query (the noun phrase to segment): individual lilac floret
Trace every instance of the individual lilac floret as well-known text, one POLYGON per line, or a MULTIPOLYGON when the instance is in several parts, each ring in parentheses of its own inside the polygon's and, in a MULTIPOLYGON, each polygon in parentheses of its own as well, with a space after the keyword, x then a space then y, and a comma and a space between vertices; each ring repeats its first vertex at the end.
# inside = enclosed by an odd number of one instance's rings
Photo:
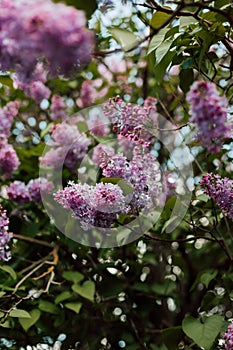
POLYGON ((156 105, 155 107, 156 100, 152 98, 149 98, 145 101, 143 106, 129 104, 123 104, 123 102, 118 95, 115 99, 109 99, 109 101, 104 107, 105 114, 112 122, 113 126, 113 130, 119 134, 127 138, 132 142, 143 146, 148 148, 152 144, 155 137, 157 126, 157 118, 156 105))
POLYGON ((192 85, 190 90, 187 96, 187 100, 190 104, 191 117, 190 120, 192 122, 196 125, 200 141, 211 153, 218 153, 221 149, 222 144, 224 139, 230 137, 232 132, 230 123, 227 125, 227 101, 225 97, 221 97, 214 83, 203 81, 197 81, 192 85))
POLYGON ((20 181, 16 181, 12 182, 9 186, 6 187, 6 192, 8 196, 8 198, 16 202, 21 205, 27 203, 34 201, 38 205, 41 201, 41 194, 47 193, 51 192, 54 186, 53 186, 52 182, 51 182, 44 178, 39 178, 35 179, 31 179, 27 185, 24 182, 20 181))
POLYGON ((10 135, 10 130, 12 125, 13 119, 18 113, 20 102, 18 101, 10 101, 12 102, 8 102, 4 107, 0 109, 0 136, 4 138, 8 138, 10 135))
POLYGON ((72 69, 81 69, 81 66, 90 62, 94 39, 94 33, 85 28, 86 24, 86 20, 84 12, 61 3, 54 3, 49 0, 41 0, 34 2, 30 0, 2 0, 0 4, 0 63, 1 71, 15 69, 20 81, 25 82, 31 81, 34 70, 39 58, 42 58, 53 77, 59 74, 68 75, 72 69))
POLYGON ((110 228, 116 219, 118 214, 127 212, 127 207, 123 193, 119 186, 108 183, 100 183, 95 186, 90 186, 86 184, 76 184, 73 182, 69 182, 68 186, 54 194, 54 199, 66 209, 72 211, 72 216, 80 220, 81 227, 85 230, 93 227, 110 228))
POLYGON ((225 349, 228 350, 233 350, 233 323, 229 324, 227 331, 223 336, 223 338, 225 341, 225 349))
POLYGON ((20 163, 20 162, 16 153, 12 145, 9 144, 5 141, 1 141, 0 144, 0 173, 4 174, 8 176, 11 176, 14 171, 19 167, 20 163))
POLYGON ((221 178, 218 174, 214 174, 210 173, 210 174, 203 175, 202 179, 200 182, 200 184, 203 188, 205 194, 209 195, 215 201, 226 216, 233 220, 233 180, 230 179, 226 177, 225 178, 221 178))
POLYGON ((88 147, 91 143, 91 140, 84 133, 80 133, 75 125, 70 125, 66 123, 63 123, 56 125, 52 132, 51 136, 54 142, 54 146, 46 152, 44 156, 40 158, 40 163, 44 166, 57 168, 64 164, 70 171, 75 172, 79 163, 82 161, 86 154, 88 147))
POLYGON ((10 252, 8 244, 13 235, 8 231, 9 221, 8 217, 7 216, 6 210, 3 210, 2 206, 0 204, 0 260, 5 261, 6 261, 10 260, 11 256, 11 252, 10 252))

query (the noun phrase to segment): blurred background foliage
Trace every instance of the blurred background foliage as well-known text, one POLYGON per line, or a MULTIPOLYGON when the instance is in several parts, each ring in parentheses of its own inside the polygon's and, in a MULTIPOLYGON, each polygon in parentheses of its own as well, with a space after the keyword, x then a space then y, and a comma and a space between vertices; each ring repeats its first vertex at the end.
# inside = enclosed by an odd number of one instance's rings
MULTIPOLYGON (((1 310, 0 349, 30 349, 29 345, 39 349, 39 344, 47 344, 47 348, 92 350, 117 349, 135 350, 224 349, 218 339, 227 327, 227 321, 233 317, 232 222, 227 220, 209 198, 201 193, 198 183, 201 175, 201 170, 218 172, 222 176, 232 176, 232 140, 228 140, 219 154, 212 155, 193 140, 190 146, 195 157, 193 165, 195 186, 186 216, 174 231, 168 234, 164 231, 175 203, 174 197, 167 201, 160 219, 148 234, 128 245, 112 249, 98 249, 80 245, 61 234, 47 215, 42 205, 26 204, 21 206, 2 198, 1 202, 10 215, 10 229, 15 235, 12 247, 12 258, 10 263, 0 263, 1 310)), ((166 118, 178 126, 188 123, 189 116, 186 94, 195 80, 203 79, 215 82, 221 92, 225 94, 231 106, 233 90, 232 70, 233 56, 232 34, 233 8, 230 0, 169 2, 140 1, 141 6, 129 0, 126 5, 118 3, 103 10, 103 4, 92 0, 80 1, 65 0, 66 4, 85 11, 91 28, 95 31, 96 45, 91 63, 80 72, 67 79, 61 77, 49 80, 47 84, 53 94, 58 93, 66 100, 67 114, 73 115, 82 108, 80 94, 83 82, 87 80, 94 82, 95 96, 91 104, 101 103, 119 94, 127 102, 142 104, 147 95, 157 98, 157 109, 166 118)), ((21 100, 20 114, 15 119, 11 140, 22 164, 15 175, 15 179, 27 182, 39 175, 39 161, 52 124, 49 114, 50 100, 44 100, 39 104, 24 95, 23 90, 15 89, 10 74, 1 74, 0 79, 0 96, 2 107, 10 100, 21 100)), ((161 162, 166 163, 168 157, 160 145, 158 152, 161 162)), ((67 169, 64 173, 65 181, 73 176, 67 169)), ((191 133, 189 128, 184 135, 189 141, 191 133)), ((10 180, 2 178, 3 184, 8 184, 10 180)))

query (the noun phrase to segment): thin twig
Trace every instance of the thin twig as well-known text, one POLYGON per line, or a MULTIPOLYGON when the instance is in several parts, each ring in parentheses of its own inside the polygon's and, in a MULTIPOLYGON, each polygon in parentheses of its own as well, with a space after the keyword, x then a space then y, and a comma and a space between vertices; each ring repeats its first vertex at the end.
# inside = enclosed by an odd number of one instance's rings
POLYGON ((33 243, 38 244, 52 248, 53 246, 52 244, 45 241, 39 240, 31 237, 25 236, 19 234, 15 234, 14 232, 13 237, 13 238, 26 241, 33 243))

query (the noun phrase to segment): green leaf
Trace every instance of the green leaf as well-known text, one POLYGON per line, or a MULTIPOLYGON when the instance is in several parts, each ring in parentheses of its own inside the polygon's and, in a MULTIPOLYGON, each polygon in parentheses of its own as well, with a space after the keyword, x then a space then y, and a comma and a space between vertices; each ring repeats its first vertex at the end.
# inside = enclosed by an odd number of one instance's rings
POLYGON ((171 15, 160 11, 156 11, 153 15, 150 21, 150 26, 154 28, 160 27, 170 16, 171 18, 171 15))
POLYGON ((39 309, 44 312, 48 313, 57 314, 59 311, 58 307, 52 303, 47 301, 41 300, 39 302, 39 309))
POLYGON ((200 278, 200 282, 204 284, 207 289, 208 287, 210 282, 217 276, 218 272, 217 270, 214 270, 210 272, 206 272, 202 273, 202 274, 200 278))
POLYGON ((172 291, 174 291, 174 290, 176 286, 174 282, 168 279, 167 279, 163 282, 165 283, 158 284, 160 283, 155 283, 151 286, 151 290, 157 294, 160 295, 171 295, 172 291))
POLYGON ((194 76, 193 69, 189 68, 190 69, 185 69, 180 71, 179 76, 180 82, 180 86, 184 93, 185 93, 189 91, 190 87, 194 80, 194 76))
POLYGON ((83 297, 83 298, 87 299, 91 301, 94 301, 95 289, 95 283, 91 281, 87 281, 83 283, 83 285, 76 284, 72 285, 72 290, 76 293, 83 297))
POLYGON ((169 50, 171 46, 172 42, 172 40, 168 39, 162 42, 160 46, 156 49, 155 56, 156 60, 156 64, 160 63, 161 61, 167 53, 169 50))
POLYGON ((89 129, 87 123, 84 121, 79 121, 77 124, 78 129, 80 133, 84 132, 84 133, 88 131, 89 129))
POLYGON ((134 47, 138 40, 135 34, 129 31, 117 28, 108 28, 109 33, 110 33, 115 40, 119 43, 124 50, 128 50, 134 47))
POLYGON ((80 310, 82 306, 82 303, 80 302, 68 302, 70 303, 65 303, 65 307, 73 311, 77 314, 79 314, 80 310))
POLYGON ((64 291, 55 298, 55 304, 58 304, 64 301, 65 300, 69 299, 72 295, 72 293, 68 291, 64 291))
POLYGON ((24 330, 27 331, 37 322, 40 317, 41 313, 40 310, 36 309, 34 309, 29 312, 29 313, 31 317, 30 319, 28 318, 19 318, 19 322, 24 330))
POLYGON ((154 35, 150 42, 147 54, 148 55, 152 52, 159 47, 164 40, 165 36, 169 29, 167 27, 162 29, 155 35, 154 35))
POLYGON ((11 78, 7 75, 0 75, 0 83, 3 85, 7 86, 11 89, 13 89, 13 82, 11 78))
POLYGON ((178 349, 178 345, 183 337, 182 328, 181 326, 176 326, 178 327, 165 328, 167 329, 162 330, 162 337, 164 342, 169 350, 176 350, 178 349))
POLYGON ((181 16, 180 19, 180 27, 190 26, 188 25, 192 24, 197 23, 197 19, 193 18, 195 17, 189 16, 181 16))
POLYGON ((159 83, 161 82, 163 78, 167 68, 170 63, 171 63, 172 59, 176 53, 174 52, 176 51, 168 51, 166 55, 163 58, 159 64, 157 63, 154 69, 154 75, 157 83, 159 83))
POLYGON ((200 271, 197 276, 196 279, 191 288, 190 291, 193 291, 198 284, 200 283, 204 284, 205 287, 208 288, 210 282, 217 276, 218 272, 217 270, 209 269, 208 271, 208 269, 203 272, 204 271, 200 271))
POLYGON ((84 278, 84 276, 80 273, 76 271, 64 271, 62 275, 66 280, 73 282, 77 284, 83 280, 84 278))
POLYGON ((14 309, 10 312, 9 316, 11 317, 22 318, 31 318, 31 316, 27 311, 20 309, 14 309))
POLYGON ((14 270, 8 265, 2 265, 1 267, 0 265, 0 269, 8 273, 12 278, 13 279, 15 280, 17 277, 17 276, 14 270))
POLYGON ((182 328, 185 334, 189 337, 200 347, 206 350, 210 350, 215 340, 219 333, 220 333, 223 321, 222 322, 222 317, 219 315, 212 315, 214 316, 207 317, 202 324, 198 319, 196 319, 191 316, 186 317, 183 321, 182 324, 182 328))

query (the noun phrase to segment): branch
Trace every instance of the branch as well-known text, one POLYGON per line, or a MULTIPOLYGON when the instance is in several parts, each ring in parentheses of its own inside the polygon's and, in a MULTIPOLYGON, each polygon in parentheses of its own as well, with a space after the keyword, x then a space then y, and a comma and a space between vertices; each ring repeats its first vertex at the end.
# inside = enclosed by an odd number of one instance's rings
POLYGON ((182 239, 167 239, 155 236, 153 236, 149 234, 144 234, 143 236, 151 240, 163 242, 170 243, 175 243, 173 242, 182 243, 189 242, 199 240, 197 239, 202 239, 215 242, 218 241, 218 240, 212 237, 202 236, 191 237, 182 239))
POLYGON ((13 238, 26 241, 33 243, 38 244, 52 248, 53 248, 53 245, 52 244, 45 241, 40 240, 30 237, 24 236, 19 234, 15 234, 14 232, 13 237, 13 238))

